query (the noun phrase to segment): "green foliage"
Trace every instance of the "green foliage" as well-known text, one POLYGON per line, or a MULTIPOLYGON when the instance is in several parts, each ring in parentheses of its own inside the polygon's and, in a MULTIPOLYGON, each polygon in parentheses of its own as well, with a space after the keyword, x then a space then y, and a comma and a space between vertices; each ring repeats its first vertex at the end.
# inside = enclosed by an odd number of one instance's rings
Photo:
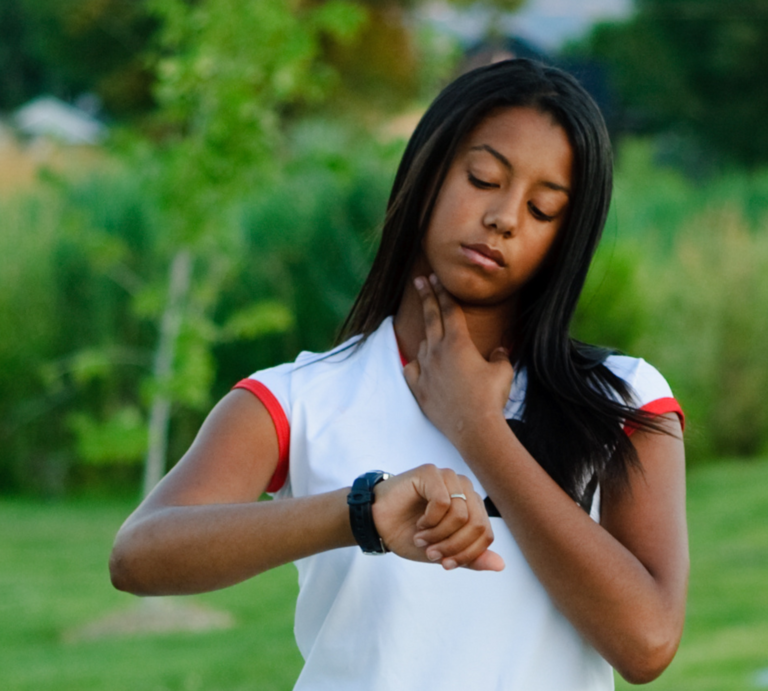
POLYGON ((162 52, 157 63, 159 117, 175 128, 175 136, 168 138, 159 178, 166 202, 179 214, 178 202, 185 202, 186 216, 192 219, 209 216, 233 188, 247 189, 260 180, 272 164, 280 136, 280 109, 302 102, 321 99, 334 73, 320 60, 321 41, 328 38, 343 40, 351 38, 364 16, 359 7, 343 0, 335 0, 311 7, 294 6, 281 0, 268 0, 245 4, 231 0, 210 0, 192 5, 182 0, 151 0, 150 7, 161 22, 160 41, 162 52))
POLYGON ((636 14, 628 22, 599 25, 588 40, 588 52, 604 61, 634 119, 640 116, 656 131, 670 128, 696 137, 705 147, 750 167, 768 162, 768 133, 763 125, 768 115, 768 81, 764 67, 768 57, 768 7, 763 0, 699 0, 639 0, 636 14))
POLYGON ((768 414, 760 398, 768 383, 768 362, 764 356, 768 325, 764 315, 768 304, 768 179, 764 173, 750 175, 736 171, 726 176, 693 183, 677 171, 653 163, 650 141, 628 141, 621 150, 615 197, 604 242, 593 266, 575 319, 576 335, 584 340, 614 347, 633 355, 645 357, 666 376, 686 412, 688 423, 686 441, 689 462, 696 463, 718 455, 750 456, 768 449, 768 414))
POLYGON ((643 271, 646 297, 653 318, 652 327, 636 343, 642 352, 653 353, 654 363, 667 372, 691 420, 689 450, 695 457, 710 456, 724 452, 734 455, 749 456, 768 449, 768 411, 761 401, 768 384, 765 344, 768 340, 768 321, 765 316, 768 299, 768 217, 759 233, 751 233, 739 211, 725 206, 718 211, 692 218, 679 232, 673 246, 674 261, 647 263, 643 271))
POLYGON ((66 490, 68 469, 76 460, 69 417, 75 410, 99 420, 126 405, 135 405, 136 378, 150 362, 148 325, 131 317, 131 291, 141 282, 142 272, 152 267, 154 250, 146 232, 153 213, 136 184, 127 178, 103 176, 80 184, 43 188, 34 196, 2 203, 0 319, 4 325, 4 336, 0 341, 0 440, 0 487, 4 490, 23 488, 56 493, 66 490))
POLYGON ((0 109, 13 108, 42 93, 53 93, 64 98, 72 98, 84 92, 96 93, 112 115, 126 116, 152 107, 151 75, 147 69, 142 55, 150 43, 156 24, 146 13, 143 2, 126 2, 122 0, 4 0, 0 5, 0 109))
POLYGON ((223 326, 221 330, 221 340, 235 340, 242 339, 253 340, 266 335, 284 333, 294 327, 294 315, 284 304, 274 301, 263 301, 242 309, 231 316, 223 326))
POLYGON ((58 494, 77 487, 79 483, 126 482, 123 466, 142 460, 147 443, 137 443, 146 423, 136 424, 135 411, 145 418, 153 396, 160 392, 173 398, 170 459, 175 460, 186 450, 210 405, 240 379, 255 370, 294 358, 300 349, 328 349, 363 279, 401 144, 381 144, 362 137, 350 126, 314 120, 293 126, 286 137, 287 162, 272 179, 220 211, 216 232, 201 235, 197 272, 180 330, 172 377, 160 383, 150 377, 157 322, 167 298, 164 271, 168 248, 164 215, 137 170, 119 170, 73 184, 53 180, 28 198, 3 202, 0 208, 0 319, 6 327, 0 340, 0 492, 27 491, 58 494))
POLYGON ((115 411, 108 419, 102 422, 93 419, 88 413, 76 412, 69 417, 69 424, 76 436, 76 448, 80 461, 91 464, 105 464, 141 461, 146 451, 147 429, 139 408, 128 406, 115 411))

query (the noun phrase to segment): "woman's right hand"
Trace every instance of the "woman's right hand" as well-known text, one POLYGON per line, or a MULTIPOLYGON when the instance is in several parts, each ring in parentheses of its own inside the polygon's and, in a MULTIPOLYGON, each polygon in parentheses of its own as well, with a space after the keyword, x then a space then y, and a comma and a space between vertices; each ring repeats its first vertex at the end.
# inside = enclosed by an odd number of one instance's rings
POLYGON ((449 469, 439 469, 433 465, 427 464, 388 479, 375 487, 376 499, 372 507, 375 525, 387 548, 399 556, 416 561, 440 562, 446 570, 462 566, 476 570, 501 571, 504 567, 503 558, 488 549, 494 538, 490 522, 482 499, 474 490, 470 479, 449 469), (463 494, 466 500, 454 495, 463 494))

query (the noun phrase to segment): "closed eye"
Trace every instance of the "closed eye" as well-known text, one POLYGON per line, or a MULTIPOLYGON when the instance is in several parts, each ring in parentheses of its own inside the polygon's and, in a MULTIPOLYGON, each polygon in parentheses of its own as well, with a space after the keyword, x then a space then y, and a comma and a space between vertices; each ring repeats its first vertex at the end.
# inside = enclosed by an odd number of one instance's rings
POLYGON ((499 187, 499 185, 494 183, 487 182, 480 179, 475 176, 470 172, 468 175, 468 179, 471 184, 476 187, 480 189, 494 189, 499 187))
POLYGON ((540 221, 549 222, 553 221, 555 218, 555 216, 549 215, 546 214, 533 204, 534 203, 529 202, 528 205, 529 209, 534 217, 540 221))

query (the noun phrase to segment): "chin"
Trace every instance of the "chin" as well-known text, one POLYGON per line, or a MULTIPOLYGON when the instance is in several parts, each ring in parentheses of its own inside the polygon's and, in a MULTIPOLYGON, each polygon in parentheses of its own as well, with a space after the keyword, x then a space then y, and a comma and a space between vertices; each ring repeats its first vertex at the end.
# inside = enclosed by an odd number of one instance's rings
POLYGON ((474 290, 465 286, 460 286, 453 290, 446 285, 447 292, 462 306, 489 307, 496 307, 501 305, 510 301, 511 295, 500 296, 490 291, 474 290))

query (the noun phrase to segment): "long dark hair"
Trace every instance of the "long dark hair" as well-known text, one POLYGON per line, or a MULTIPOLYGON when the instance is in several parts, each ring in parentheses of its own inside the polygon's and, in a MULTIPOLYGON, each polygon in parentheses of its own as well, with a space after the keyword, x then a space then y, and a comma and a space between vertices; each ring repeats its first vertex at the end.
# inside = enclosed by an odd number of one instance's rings
POLYGON ((357 334, 367 337, 397 310, 422 244, 442 183, 462 141, 492 110, 505 107, 529 107, 550 115, 567 132, 573 152, 572 193, 567 217, 547 265, 521 291, 513 354, 515 368, 526 370, 527 384, 522 423, 512 427, 533 456, 569 495, 585 506, 596 481, 620 488, 626 485, 629 467, 638 464, 635 450, 621 426, 628 421, 637 427, 658 429, 646 414, 631 406, 631 390, 603 364, 610 351, 581 343, 570 337, 569 327, 606 219, 612 190, 612 151, 606 127, 598 107, 575 79, 563 71, 525 59, 500 62, 465 73, 443 90, 425 113, 406 147, 390 196, 379 249, 370 272, 342 328, 342 339, 357 334))

